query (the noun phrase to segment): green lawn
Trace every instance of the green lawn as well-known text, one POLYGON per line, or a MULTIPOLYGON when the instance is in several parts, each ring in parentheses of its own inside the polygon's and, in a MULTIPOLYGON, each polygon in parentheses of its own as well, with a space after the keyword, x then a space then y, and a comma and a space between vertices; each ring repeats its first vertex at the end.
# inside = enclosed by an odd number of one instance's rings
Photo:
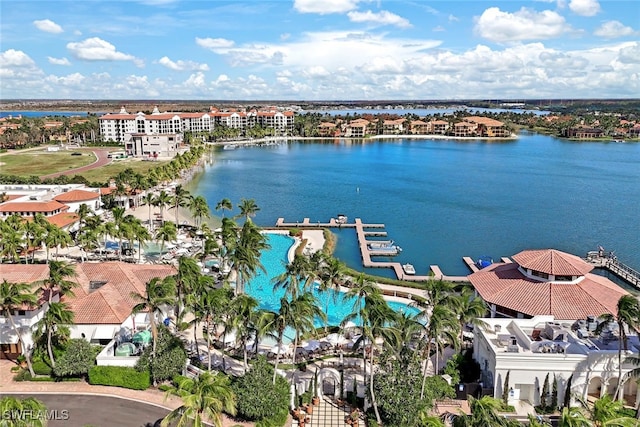
POLYGON ((76 156, 71 155, 74 151, 69 151, 49 152, 45 150, 39 151, 20 152, 13 154, 5 155, 0 158, 0 173, 8 175, 27 176, 41 176, 89 165, 97 160, 93 153, 86 151, 82 151, 82 155, 76 156))
POLYGON ((169 163, 169 161, 146 161, 127 159, 115 160, 111 163, 100 168, 89 170, 81 173, 89 182, 104 182, 109 178, 115 176, 120 172, 128 168, 132 169, 135 172, 143 174, 147 173, 151 169, 158 166, 169 163))

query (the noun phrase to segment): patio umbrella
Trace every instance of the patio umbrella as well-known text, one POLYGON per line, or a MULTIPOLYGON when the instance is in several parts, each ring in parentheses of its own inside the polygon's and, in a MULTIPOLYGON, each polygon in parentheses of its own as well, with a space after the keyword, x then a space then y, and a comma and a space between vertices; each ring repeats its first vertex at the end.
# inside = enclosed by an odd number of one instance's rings
POLYGON ((309 340, 309 341, 302 343, 301 347, 308 351, 312 352, 318 350, 321 346, 320 341, 316 340, 309 340))
POLYGON ((337 345, 344 344, 348 341, 344 335, 336 333, 332 333, 328 335, 327 334, 326 341, 333 345, 337 345))
POLYGON ((282 345, 277 345, 273 346, 270 350, 270 352, 276 354, 285 355, 289 354, 290 350, 289 346, 284 344, 282 345))

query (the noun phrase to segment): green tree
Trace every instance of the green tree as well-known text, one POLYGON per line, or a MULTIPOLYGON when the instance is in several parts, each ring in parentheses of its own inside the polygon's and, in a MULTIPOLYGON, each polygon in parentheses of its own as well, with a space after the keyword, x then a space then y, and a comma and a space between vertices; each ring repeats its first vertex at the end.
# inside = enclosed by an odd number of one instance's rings
POLYGON ((215 374, 208 372, 204 372, 194 379, 183 377, 178 380, 178 386, 166 393, 171 394, 177 394, 182 400, 183 404, 168 414, 161 422, 162 427, 174 426, 179 427, 202 427, 208 421, 212 422, 215 427, 222 427, 223 423, 222 414, 226 413, 236 415, 236 399, 231 387, 229 378, 222 374, 215 374))
POLYGON ((223 215, 224 219, 225 215, 224 211, 226 210, 231 211, 233 208, 232 202, 227 198, 224 198, 218 202, 215 207, 216 212, 217 211, 221 210, 223 215))
POLYGON ((289 385, 286 379, 281 376, 277 376, 275 384, 271 381, 274 373, 274 368, 263 356, 259 356, 251 365, 251 369, 232 383, 232 388, 237 398, 237 403, 238 415, 245 419, 252 421, 259 421, 273 416, 279 413, 287 414, 290 395, 289 385))
POLYGON ((37 297, 32 291, 32 286, 24 283, 9 283, 5 278, 0 285, 0 313, 8 318, 10 324, 17 338, 28 366, 29 371, 32 377, 35 376, 32 365, 31 360, 30 350, 26 348, 21 331, 15 323, 12 313, 16 309, 25 305, 30 306, 37 306, 37 297))
POLYGON ((176 240, 177 236, 177 229, 175 224, 171 222, 167 222, 162 224, 160 228, 156 232, 155 237, 156 241, 160 241, 160 255, 162 258, 164 247, 167 241, 168 242, 176 240))
POLYGON ((192 199, 192 197, 189 191, 183 188, 182 184, 178 184, 174 189, 174 193, 171 199, 171 203, 173 208, 175 212, 175 224, 179 226, 179 208, 184 207, 189 205, 192 199))
POLYGON ((95 365, 95 360, 96 352, 89 342, 84 339, 70 339, 67 345, 64 353, 58 360, 53 370, 56 377, 80 376, 86 376, 90 368, 95 365))
POLYGON ((243 198, 238 206, 240 212, 238 216, 245 218, 245 222, 251 221, 251 218, 255 216, 260 209, 256 203, 254 199, 245 199, 243 198))
POLYGON ((203 219, 207 219, 211 217, 210 210, 208 204, 206 200, 203 196, 196 196, 191 199, 188 205, 189 209, 195 220, 195 226, 200 227, 203 219))
POLYGON ((74 296, 73 290, 77 285, 77 283, 67 279, 74 276, 75 276, 75 266, 63 261, 54 261, 49 262, 49 273, 47 278, 43 281, 41 289, 47 297, 49 303, 51 304, 54 293, 58 292, 61 297, 65 295, 74 296))
POLYGON ((174 335, 163 325, 158 325, 157 329, 158 333, 158 339, 154 341, 155 350, 151 347, 147 347, 143 352, 135 367, 138 372, 149 372, 153 383, 156 384, 161 381, 170 379, 177 375, 182 373, 187 359, 187 354, 182 340, 174 335))
POLYGON ((640 303, 634 295, 628 294, 620 297, 617 304, 617 314, 606 313, 600 316, 601 322, 596 329, 596 334, 600 333, 607 324, 613 322, 617 323, 619 336, 618 355, 618 376, 619 380, 615 395, 616 397, 620 396, 621 391, 624 384, 622 373, 622 352, 628 350, 628 337, 626 331, 627 329, 638 330, 640 327, 640 303))
POLYGON ((52 302, 39 321, 35 323, 36 333, 37 336, 46 336, 46 344, 50 362, 52 368, 55 368, 55 362, 53 348, 52 344, 54 340, 58 342, 65 340, 69 335, 69 330, 68 325, 73 324, 74 314, 66 303, 60 302, 52 302))
POLYGON ((163 190, 162 190, 154 197, 153 205, 159 208, 160 212, 161 222, 163 226, 165 222, 164 219, 164 209, 171 205, 172 198, 170 194, 163 190))
POLYGON ((146 283, 144 294, 132 292, 131 297, 138 302, 133 308, 132 313, 136 314, 143 311, 149 312, 149 322, 151 329, 153 340, 151 356, 153 358, 156 354, 156 348, 158 339, 157 312, 161 311, 161 307, 165 305, 170 305, 174 303, 175 291, 175 284, 172 278, 168 277, 163 279, 156 277, 146 283))
POLYGON ((0 421, 0 426, 5 427, 43 427, 47 425, 46 417, 35 415, 43 413, 47 408, 42 402, 34 398, 26 398, 22 399, 11 396, 0 397, 0 414, 2 414, 2 418, 0 421), (32 416, 26 414, 33 414, 32 416))

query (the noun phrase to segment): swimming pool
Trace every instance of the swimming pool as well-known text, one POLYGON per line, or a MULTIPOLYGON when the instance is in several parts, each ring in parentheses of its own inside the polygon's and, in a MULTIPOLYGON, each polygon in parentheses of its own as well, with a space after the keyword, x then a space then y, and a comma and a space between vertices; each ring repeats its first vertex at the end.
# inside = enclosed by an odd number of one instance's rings
MULTIPOLYGON (((280 300, 284 295, 284 289, 276 289, 274 292, 272 279, 283 273, 287 264, 287 254, 294 241, 291 237, 281 234, 266 234, 271 249, 261 253, 261 261, 267 273, 260 271, 245 287, 245 292, 258 300, 259 308, 278 312, 280 306, 280 300)), ((314 296, 318 299, 320 306, 327 315, 327 322, 329 326, 338 326, 353 310, 356 301, 355 297, 345 298, 345 293, 331 290, 321 293, 315 285, 313 292, 314 296)), ((405 312, 415 314, 421 310, 403 303, 394 301, 388 301, 389 306, 396 311, 405 312)), ((325 323, 317 318, 315 322, 316 327, 322 327, 325 323)), ((359 319, 355 318, 354 323, 359 324, 359 319)))

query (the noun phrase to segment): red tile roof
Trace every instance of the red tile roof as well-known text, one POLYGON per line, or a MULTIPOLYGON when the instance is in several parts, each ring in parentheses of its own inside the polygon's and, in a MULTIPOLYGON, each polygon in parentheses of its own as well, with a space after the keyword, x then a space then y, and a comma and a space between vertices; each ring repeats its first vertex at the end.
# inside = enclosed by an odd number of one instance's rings
POLYGON ((79 202, 92 200, 96 200, 100 197, 100 193, 89 191, 76 189, 57 195, 53 199, 62 203, 79 202))
POLYGON ((79 220, 79 216, 76 213, 62 212, 57 214, 47 217, 46 218, 49 223, 58 227, 63 228, 68 226, 74 223, 79 220))
POLYGON ((553 249, 544 249, 542 250, 526 250, 517 254, 512 257, 519 265, 525 268, 557 276, 582 276, 591 271, 594 267, 580 258, 574 255, 553 249))
POLYGON ((49 201, 36 201, 14 202, 7 202, 1 205, 0 206, 0 212, 18 212, 16 213, 25 212, 52 212, 59 209, 68 210, 68 206, 53 200, 49 201))
POLYGON ((111 324, 122 323, 130 314, 137 301, 131 297, 131 293, 144 293, 146 283, 156 276, 162 278, 177 273, 172 266, 164 265, 142 265, 119 262, 107 262, 105 263, 88 263, 78 264, 76 269, 78 282, 81 287, 75 291, 76 296, 66 298, 75 314, 75 324, 111 324), (93 292, 90 287, 91 282, 107 282, 93 292))
POLYGON ((495 304, 530 316, 541 315, 552 315, 556 318, 569 320, 586 318, 589 314, 597 316, 606 313, 616 313, 618 298, 629 293, 606 278, 588 272, 580 282, 574 283, 541 282, 530 278, 521 273, 516 263, 497 263, 468 276, 471 283, 485 301, 490 304, 495 304))

